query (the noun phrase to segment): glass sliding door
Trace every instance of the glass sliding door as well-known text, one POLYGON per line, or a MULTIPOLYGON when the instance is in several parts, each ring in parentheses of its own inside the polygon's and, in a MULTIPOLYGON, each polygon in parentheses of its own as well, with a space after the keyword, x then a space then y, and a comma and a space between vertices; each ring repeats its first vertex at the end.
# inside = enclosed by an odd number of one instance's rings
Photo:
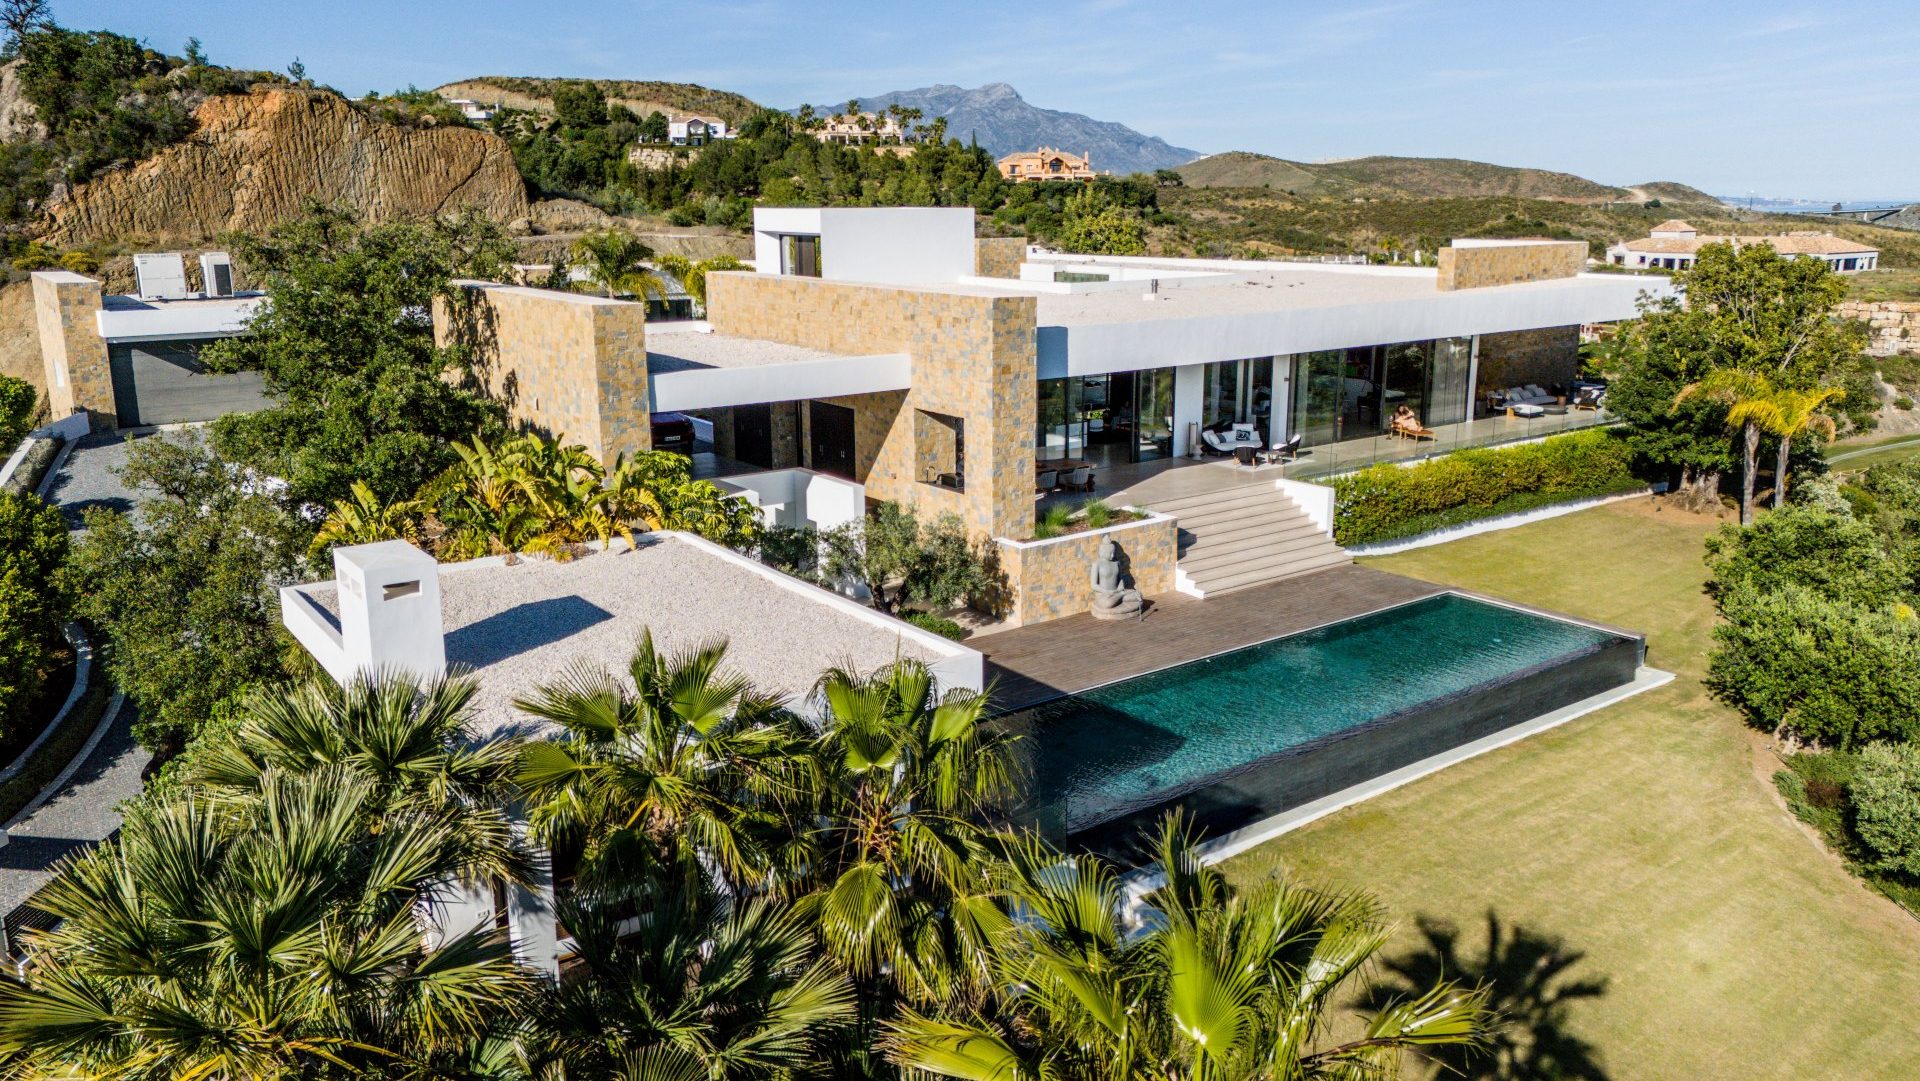
POLYGON ((1244 362, 1236 360, 1205 364, 1203 368, 1201 422, 1203 429, 1231 423, 1243 419, 1241 403, 1242 371, 1244 362))
POLYGON ((1174 373, 1172 368, 1157 368, 1135 372, 1136 386, 1135 398, 1137 429, 1134 452, 1134 461, 1149 461, 1170 457, 1172 453, 1174 406, 1174 373))
POLYGON ((1081 379, 1071 377, 1039 381, 1037 389, 1037 412, 1038 428, 1035 447, 1037 459, 1042 460, 1080 457, 1084 450, 1086 439, 1086 423, 1082 406, 1081 379))
POLYGON ((1468 420, 1471 408, 1471 388, 1468 383, 1471 363, 1471 337, 1456 337, 1433 341, 1430 387, 1428 397, 1430 416, 1424 419, 1429 426, 1457 423, 1468 420))

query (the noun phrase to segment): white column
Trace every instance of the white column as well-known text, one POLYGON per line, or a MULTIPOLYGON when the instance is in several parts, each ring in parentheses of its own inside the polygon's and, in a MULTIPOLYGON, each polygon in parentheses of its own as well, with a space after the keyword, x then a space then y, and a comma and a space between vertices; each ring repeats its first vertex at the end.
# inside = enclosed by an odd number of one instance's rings
POLYGON ((1173 439, 1173 455, 1181 458, 1190 453, 1187 436, 1190 424, 1198 422, 1201 418, 1204 384, 1202 364, 1191 364, 1174 368, 1173 439))
POLYGON ((507 902, 507 917, 513 952, 522 964, 551 976, 558 976, 558 935, 551 870, 551 854, 543 847, 533 847, 532 860, 534 867, 530 885, 509 887, 507 902))

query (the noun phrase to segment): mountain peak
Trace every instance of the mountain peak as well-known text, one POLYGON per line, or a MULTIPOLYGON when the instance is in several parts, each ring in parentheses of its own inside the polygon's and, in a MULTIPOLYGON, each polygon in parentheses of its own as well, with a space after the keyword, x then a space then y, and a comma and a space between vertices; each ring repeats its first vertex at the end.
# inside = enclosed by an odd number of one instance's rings
MULTIPOLYGON (((920 109, 924 120, 946 119, 948 135, 964 142, 971 140, 996 157, 1049 145, 1089 155, 1094 169, 1119 174, 1180 166, 1197 158, 1199 153, 1141 133, 1115 122, 1095 120, 1080 114, 1034 107, 1007 82, 991 82, 971 90, 950 84, 937 84, 913 90, 900 90, 858 99, 861 110, 884 111, 893 104, 920 109)), ((845 99, 829 106, 814 105, 816 112, 836 112, 845 107, 845 99)))

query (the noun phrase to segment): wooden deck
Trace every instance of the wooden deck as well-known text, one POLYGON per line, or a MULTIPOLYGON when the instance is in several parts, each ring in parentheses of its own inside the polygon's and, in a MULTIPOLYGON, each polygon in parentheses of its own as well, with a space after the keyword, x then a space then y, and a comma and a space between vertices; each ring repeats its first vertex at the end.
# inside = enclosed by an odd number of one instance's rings
POLYGON ((969 643, 985 653, 996 712, 1012 711, 1065 695, 1441 593, 1441 586, 1350 564, 1202 600, 1176 592, 1154 597, 1142 620, 1104 621, 1080 615, 978 637, 969 643))

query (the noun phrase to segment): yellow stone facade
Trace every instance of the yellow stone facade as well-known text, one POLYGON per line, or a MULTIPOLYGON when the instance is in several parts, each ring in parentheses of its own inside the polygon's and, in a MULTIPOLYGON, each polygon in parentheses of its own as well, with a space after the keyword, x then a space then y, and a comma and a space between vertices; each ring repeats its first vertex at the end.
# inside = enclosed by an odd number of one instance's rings
POLYGON ((1002 566, 1009 584, 1009 622, 1015 626, 1035 623, 1090 611, 1093 595, 1089 576, 1101 543, 1111 536, 1122 552, 1122 567, 1133 579, 1134 587, 1148 598, 1173 591, 1177 558, 1177 521, 1171 517, 1157 516, 1144 520, 1042 541, 1015 542, 1004 539, 997 541, 1002 566))
POLYGON ((903 502, 923 514, 956 513, 976 536, 1028 537, 1033 527, 1033 429, 1036 407, 1035 298, 845 282, 729 271, 708 276, 708 318, 718 332, 852 355, 906 353, 912 362, 911 390, 822 400, 851 407, 856 411, 856 478, 872 498, 903 502), (921 455, 916 445, 915 410, 959 418, 964 426, 966 490, 943 488, 919 481, 921 455))
POLYGON ((975 271, 976 276, 1012 279, 1018 279, 1020 266, 1026 260, 1027 240, 1023 237, 1004 238, 980 238, 975 241, 976 250, 975 271))
POLYGON ((457 302, 435 302, 435 338, 442 344, 468 344, 490 393, 506 405, 510 421, 553 438, 581 444, 605 462, 620 454, 651 450, 651 437, 644 305, 553 290, 469 282, 457 302))
POLYGON ((110 430, 117 427, 117 412, 107 346, 98 329, 97 314, 102 310, 103 283, 71 272, 34 272, 32 282, 35 316, 43 361, 49 416, 57 421, 78 409, 87 409, 94 430, 110 430))
POLYGON ((1572 277, 1585 270, 1589 247, 1582 241, 1553 242, 1441 248, 1438 253, 1438 289, 1448 291, 1572 277))

